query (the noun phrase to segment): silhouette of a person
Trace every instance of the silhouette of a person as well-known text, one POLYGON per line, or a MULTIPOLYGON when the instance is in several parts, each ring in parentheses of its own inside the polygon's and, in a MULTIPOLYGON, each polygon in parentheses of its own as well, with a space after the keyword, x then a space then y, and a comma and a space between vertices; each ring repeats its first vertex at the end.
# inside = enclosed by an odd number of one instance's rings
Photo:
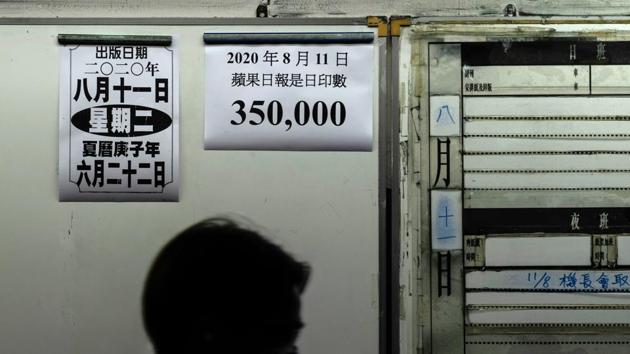
POLYGON ((208 219, 190 227, 179 234, 162 249, 151 268, 146 281, 143 297, 143 317, 145 328, 157 354, 285 354, 298 353, 294 343, 303 324, 300 315, 300 296, 305 288, 310 272, 306 264, 298 262, 286 252, 257 233, 240 227, 227 219, 208 219))

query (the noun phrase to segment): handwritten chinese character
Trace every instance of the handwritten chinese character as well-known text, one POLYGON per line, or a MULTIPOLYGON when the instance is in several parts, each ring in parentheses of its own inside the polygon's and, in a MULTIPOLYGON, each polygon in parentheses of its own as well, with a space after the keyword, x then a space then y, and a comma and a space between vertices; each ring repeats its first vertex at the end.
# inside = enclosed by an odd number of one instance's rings
POLYGON ((624 275, 621 273, 617 273, 619 274, 615 274, 615 280, 612 284, 612 285, 616 285, 618 288, 622 288, 625 286, 630 286, 630 284, 628 281, 629 276, 628 275, 624 275))
POLYGON ((560 286, 566 288, 576 288, 577 281, 576 274, 577 273, 573 272, 568 274, 563 274, 563 275, 560 279, 560 286))
POLYGON ((609 285, 609 279, 608 277, 603 271, 596 281, 599 283, 602 289, 608 289, 609 285))
POLYGON ((582 281, 578 284, 582 285, 582 288, 585 289, 592 289, 592 281, 590 278, 590 274, 587 273, 583 273, 582 275, 581 273, 582 281))
POLYGON ((445 120, 447 124, 455 124, 455 122, 448 105, 444 105, 440 107, 438 115, 436 121, 436 123, 444 123, 445 120), (441 122, 442 118, 444 121, 441 122))

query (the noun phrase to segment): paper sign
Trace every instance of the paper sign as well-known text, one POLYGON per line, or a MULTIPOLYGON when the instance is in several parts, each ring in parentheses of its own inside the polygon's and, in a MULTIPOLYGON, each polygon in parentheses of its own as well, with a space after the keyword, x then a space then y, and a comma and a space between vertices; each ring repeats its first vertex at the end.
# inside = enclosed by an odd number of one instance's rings
POLYGON ((431 217, 432 239, 432 249, 437 250, 455 250, 462 249, 462 213, 461 190, 433 190, 431 193, 431 217))
POLYGON ((461 135, 460 102, 460 96, 430 96, 430 136, 457 136, 461 135))
POLYGON ((171 47, 95 45, 70 45, 61 47, 60 78, 59 188, 61 201, 147 201, 161 200, 176 201, 178 197, 178 153, 179 97, 177 52, 171 47))
POLYGON ((581 269, 583 270, 569 269, 558 270, 554 269, 530 269, 524 270, 484 271, 477 271, 466 273, 466 279, 467 289, 498 289, 550 291, 554 290, 587 291, 598 291, 607 292, 619 291, 630 292, 630 272, 626 270, 610 270, 606 269, 596 270, 581 269))
POLYGON ((374 44, 334 45, 211 45, 206 47, 205 134, 205 149, 283 150, 348 150, 371 151, 373 142, 373 112, 375 72, 374 63, 374 44))

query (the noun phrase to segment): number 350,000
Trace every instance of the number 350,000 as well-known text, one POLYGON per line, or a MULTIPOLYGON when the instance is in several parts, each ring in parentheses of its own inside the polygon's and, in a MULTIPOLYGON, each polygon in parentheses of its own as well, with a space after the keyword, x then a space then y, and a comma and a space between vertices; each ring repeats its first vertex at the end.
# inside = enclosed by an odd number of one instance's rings
MULTIPOLYGON (((313 104, 303 101, 298 101, 294 107, 293 119, 287 119, 283 121, 288 131, 293 126, 293 122, 300 126, 304 126, 311 121, 318 126, 324 126, 328 121, 335 126, 340 126, 344 124, 346 120, 346 109, 344 104, 339 101, 335 101, 329 107, 324 101, 318 101, 313 104)), ((247 105, 243 100, 236 100, 231 104, 236 109, 235 113, 239 116, 240 119, 233 119, 229 122, 233 125, 239 125, 244 124, 247 119, 250 125, 259 125, 267 120, 271 125, 278 126, 283 120, 283 108, 281 103, 276 100, 272 100, 268 104, 263 100, 254 100, 249 107, 248 113, 245 112, 247 105)))

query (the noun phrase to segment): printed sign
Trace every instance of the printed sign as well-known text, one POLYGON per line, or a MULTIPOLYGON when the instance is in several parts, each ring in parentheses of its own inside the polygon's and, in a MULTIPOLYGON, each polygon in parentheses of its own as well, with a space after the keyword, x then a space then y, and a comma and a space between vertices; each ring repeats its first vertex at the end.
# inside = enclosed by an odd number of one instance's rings
POLYGON ((211 45, 206 47, 205 149, 284 150, 351 150, 368 151, 372 150, 373 128, 374 45, 211 45))
POLYGON ((179 122, 178 63, 176 51, 170 47, 95 45, 70 45, 61 47, 60 78, 59 188, 61 201, 145 201, 155 200, 174 201, 178 199, 179 122))

